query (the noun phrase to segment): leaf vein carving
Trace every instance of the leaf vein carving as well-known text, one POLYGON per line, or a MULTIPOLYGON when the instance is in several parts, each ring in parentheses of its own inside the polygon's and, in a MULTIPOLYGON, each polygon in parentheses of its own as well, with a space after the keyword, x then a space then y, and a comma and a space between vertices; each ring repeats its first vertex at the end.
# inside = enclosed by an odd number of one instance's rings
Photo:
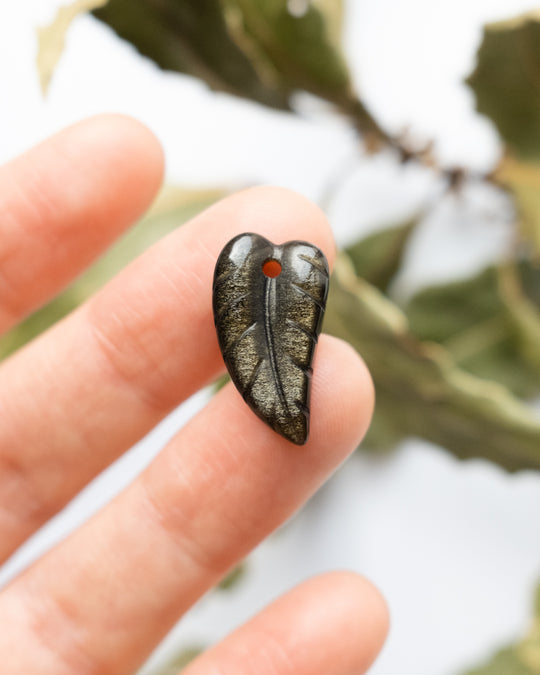
POLYGON ((310 412, 310 408, 301 401, 299 400, 295 400, 295 404, 299 410, 304 416, 309 417, 310 412))
POLYGON ((265 359, 261 357, 258 361, 253 370, 249 380, 243 391, 243 396, 246 397, 251 391, 255 383, 265 359))
POLYGON ((299 369, 306 375, 311 376, 313 372, 313 368, 311 367, 312 366, 306 365, 297 361, 289 354, 288 356, 289 360, 292 364, 293 365, 299 369))
POLYGON ((222 273, 219 277, 214 280, 213 287, 215 289, 229 278, 236 272, 233 268, 232 270, 228 270, 222 273))
POLYGON ((328 271, 315 259, 308 256, 304 254, 299 254, 298 256, 300 259, 309 263, 319 272, 326 278, 330 277, 329 276, 328 271))
POLYGON ((230 358, 235 349, 241 341, 245 338, 248 333, 256 327, 258 322, 256 320, 242 332, 238 337, 234 339, 232 343, 229 345, 224 353, 224 358, 230 358))
POLYGON ((272 279, 267 279, 265 286, 265 296, 264 300, 265 308, 265 323, 264 321, 266 342, 268 348, 269 358, 273 379, 276 385, 279 400, 287 413, 289 410, 276 358, 275 349, 275 339, 273 333, 271 321, 271 317, 274 313, 271 310, 270 306, 272 302, 272 291, 275 291, 275 281, 272 279))
POLYGON ((292 281, 291 286, 294 288, 299 292, 307 297, 315 304, 324 312, 324 305, 308 291, 303 288, 297 284, 293 282, 292 281))
POLYGON ((233 307, 238 304, 247 297, 248 297, 249 293, 244 293, 237 297, 232 300, 227 304, 220 309, 216 317, 216 321, 218 321, 233 307))
POLYGON ((303 326, 294 320, 287 317, 286 320, 288 324, 292 327, 297 329, 303 333, 311 339, 315 343, 317 342, 318 338, 314 333, 303 326))

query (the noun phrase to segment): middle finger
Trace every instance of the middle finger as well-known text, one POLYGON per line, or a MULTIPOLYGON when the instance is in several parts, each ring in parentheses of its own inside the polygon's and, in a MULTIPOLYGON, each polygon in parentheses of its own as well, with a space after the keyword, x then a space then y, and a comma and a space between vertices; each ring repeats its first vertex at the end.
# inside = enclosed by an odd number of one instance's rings
POLYGON ((246 191, 221 202, 151 248, 86 305, 2 365, 0 379, 0 561, 6 559, 22 541, 48 519, 101 470, 147 432, 176 405, 203 385, 222 368, 212 320, 211 288, 214 263, 221 248, 232 236, 243 231, 256 231, 277 242, 295 238, 313 240, 331 259, 333 247, 330 230, 322 213, 308 201, 288 191, 271 187, 246 191))

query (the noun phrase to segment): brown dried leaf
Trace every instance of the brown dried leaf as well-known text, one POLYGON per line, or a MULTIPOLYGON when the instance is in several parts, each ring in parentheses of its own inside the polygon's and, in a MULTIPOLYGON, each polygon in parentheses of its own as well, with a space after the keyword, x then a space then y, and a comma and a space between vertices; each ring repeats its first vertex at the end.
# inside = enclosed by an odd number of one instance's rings
POLYGON ((46 94, 55 69, 64 49, 66 34, 72 22, 79 14, 91 11, 106 4, 108 0, 77 0, 59 9, 55 18, 51 24, 38 28, 38 45, 37 64, 41 87, 44 97, 46 94))

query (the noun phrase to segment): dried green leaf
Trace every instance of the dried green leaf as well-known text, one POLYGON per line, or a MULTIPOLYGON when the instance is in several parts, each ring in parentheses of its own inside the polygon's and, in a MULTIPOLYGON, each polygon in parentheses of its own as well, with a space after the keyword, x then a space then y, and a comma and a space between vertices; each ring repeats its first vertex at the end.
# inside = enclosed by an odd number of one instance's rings
POLYGON ((213 89, 230 93, 282 110, 291 110, 290 97, 295 90, 305 90, 336 104, 342 112, 350 116, 356 128, 363 133, 367 149, 376 149, 385 135, 365 106, 353 93, 348 69, 339 47, 344 0, 305 0, 305 11, 292 12, 294 0, 162 0, 158 3, 145 0, 109 0, 107 6, 95 12, 95 16, 110 26, 119 36, 128 41, 142 54, 164 69, 192 75, 201 79, 213 89))
MULTIPOLYGON (((509 470, 540 468, 540 419, 507 389, 499 384, 470 375, 456 365, 449 352, 438 344, 420 341, 410 332, 406 316, 377 289, 356 276, 350 260, 343 255, 338 262, 332 283, 325 322, 325 330, 349 341, 364 357, 373 375, 377 393, 376 420, 374 429, 389 429, 391 438, 410 436, 420 437, 446 448, 460 458, 484 457, 509 470)), ((374 440, 379 446, 384 445, 384 440, 379 437, 374 440)))
POLYGON ((509 646, 497 652, 485 665, 467 671, 465 675, 540 675, 540 609, 538 600, 540 596, 540 587, 536 591, 535 615, 530 628, 526 636, 514 645, 509 646))
POLYGON ((170 186, 163 189, 153 206, 144 218, 113 246, 90 268, 74 283, 60 295, 5 335, 0 338, 0 359, 5 357, 48 328, 78 306, 128 263, 152 244, 225 194, 222 190, 186 190, 170 186))
POLYGON ((401 266, 403 255, 410 237, 418 220, 414 218, 396 226, 378 231, 368 236, 346 249, 357 275, 363 278, 381 290, 386 290, 389 284, 401 266))
POLYGON ((201 654, 205 651, 204 647, 192 645, 183 649, 165 664, 152 671, 150 675, 177 675, 187 666, 201 654))
POLYGON ((219 376, 214 382, 212 386, 213 393, 217 393, 227 384, 231 381, 230 374, 229 376, 228 372, 219 376))
POLYGON ((513 647, 503 649, 496 653, 490 661, 483 666, 467 671, 466 675, 540 675, 540 670, 532 670, 524 663, 520 659, 518 651, 513 647))
POLYGON ((511 20, 487 25, 484 30, 483 38, 478 54, 476 68, 467 81, 475 93, 477 109, 491 119, 495 124, 502 138, 516 155, 527 161, 540 160, 540 88, 538 84, 540 80, 540 12, 536 11, 511 20))
MULTIPOLYGON (((509 294, 506 299, 501 288, 500 272, 496 267, 490 267, 472 278, 424 289, 414 296, 405 308, 411 331, 418 339, 439 342, 449 351, 455 363, 468 372, 477 376, 499 382, 519 396, 530 397, 540 393, 540 372, 531 366, 531 361, 524 351, 514 315, 519 306, 509 294)), ((534 289, 540 289, 540 269, 524 261, 516 271, 527 303, 535 303, 534 289)))
POLYGON ((337 25, 342 10, 341 3, 336 0, 336 8, 330 12, 328 3, 306 3, 304 11, 293 15, 288 0, 222 0, 230 33, 243 50, 249 53, 253 62, 258 64, 259 71, 274 72, 276 81, 289 90, 302 89, 340 105, 350 106, 352 99, 350 76, 339 45, 334 39, 340 31, 337 25))
POLYGON ((307 0, 306 4, 309 5, 310 2, 321 13, 324 18, 329 39, 335 46, 341 45, 345 15, 344 0, 307 0))
POLYGON ((108 0, 77 0, 67 5, 60 7, 55 18, 51 24, 38 28, 38 43, 37 64, 41 88, 44 95, 46 94, 55 68, 64 49, 65 35, 72 22, 79 14, 93 10, 106 4, 108 0))
POLYGON ((192 75, 201 79, 212 89, 242 96, 275 108, 287 109, 289 91, 266 81, 252 64, 250 59, 231 37, 223 16, 220 0, 161 0, 155 3, 144 0, 109 0, 107 5, 94 13, 96 17, 107 24, 122 38, 128 41, 143 55, 151 59, 163 69, 192 75))
POLYGON ((474 91, 478 110, 492 120, 510 151, 501 161, 494 174, 495 180, 509 191, 515 202, 520 230, 525 240, 530 242, 536 254, 540 254, 540 89, 538 85, 540 78, 540 11, 535 11, 513 19, 486 26, 482 43, 478 53, 478 62, 476 68, 467 81, 474 91))
POLYGON ((540 305, 527 296, 521 281, 519 270, 515 264, 509 263, 499 268, 499 286, 506 310, 514 328, 520 353, 525 361, 540 380, 540 305))
POLYGON ((217 588, 222 591, 229 591, 234 589, 245 577, 247 570, 247 566, 245 562, 242 562, 232 569, 222 580, 219 584, 217 588))
MULTIPOLYGON (((531 243, 533 249, 537 256, 540 252, 540 163, 524 162, 508 156, 501 161, 494 174, 495 181, 508 190, 513 197, 517 212, 519 228, 524 239, 531 243)), ((540 119, 540 106, 537 113, 540 119)))

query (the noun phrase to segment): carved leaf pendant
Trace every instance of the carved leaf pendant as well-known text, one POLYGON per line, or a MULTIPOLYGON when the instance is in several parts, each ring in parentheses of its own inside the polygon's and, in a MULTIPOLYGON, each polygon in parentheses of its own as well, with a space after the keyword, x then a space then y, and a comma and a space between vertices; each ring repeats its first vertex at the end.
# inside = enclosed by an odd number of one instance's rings
POLYGON ((313 355, 320 331, 328 293, 329 273, 326 258, 318 248, 307 242, 293 241, 277 246, 258 234, 246 233, 233 238, 223 249, 216 264, 213 286, 213 312, 220 349, 232 380, 251 409, 275 431, 294 443, 301 445, 307 441, 309 430, 309 402, 313 355))

